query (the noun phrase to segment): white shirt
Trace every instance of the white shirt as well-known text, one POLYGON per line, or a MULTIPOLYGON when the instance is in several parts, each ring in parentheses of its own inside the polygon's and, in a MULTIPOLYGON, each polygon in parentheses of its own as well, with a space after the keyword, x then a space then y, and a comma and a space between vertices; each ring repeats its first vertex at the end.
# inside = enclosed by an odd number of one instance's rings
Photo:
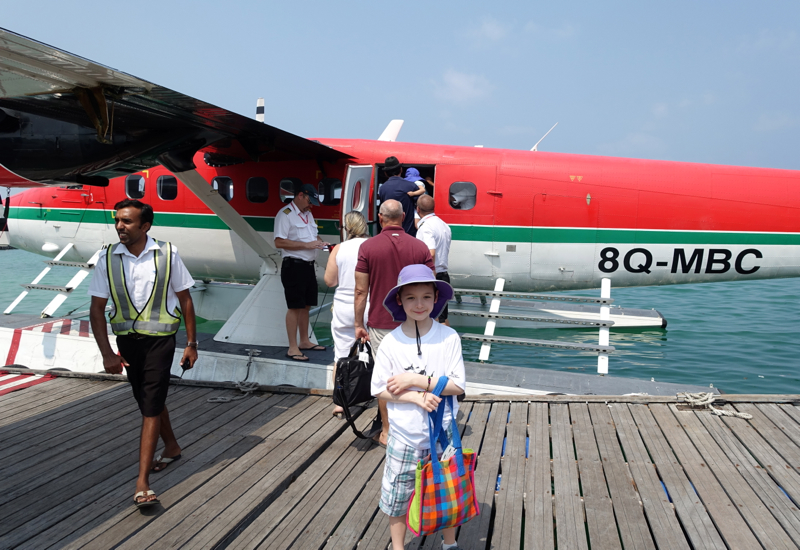
MULTIPOLYGON (((453 329, 434 321, 428 333, 421 337, 422 355, 418 357, 416 339, 407 337, 402 331, 402 326, 395 329, 384 338, 380 345, 375 362, 371 383, 371 393, 377 395, 385 390, 389 378, 395 375, 410 372, 432 376, 431 389, 435 386, 437 379, 441 376, 446 376, 462 389, 466 388, 465 374, 460 337, 453 329)), ((427 412, 416 404, 387 402, 391 434, 405 444, 419 450, 430 448, 427 412)), ((451 421, 450 410, 445 410, 443 426, 447 428, 451 421)), ((459 406, 457 399, 453 396, 453 417, 457 414, 459 406)), ((425 390, 426 388, 411 387, 410 391, 425 390)))
MULTIPOLYGON (((155 274, 154 250, 160 247, 148 234, 146 245, 140 256, 136 257, 123 244, 115 249, 114 254, 122 256, 122 264, 128 293, 135 308, 140 311, 144 308, 151 295, 155 281, 155 274)), ((168 312, 174 312, 179 303, 176 293, 190 288, 194 285, 194 281, 178 254, 177 248, 173 244, 172 249, 172 260, 169 287, 167 293, 167 308, 168 312)), ((108 248, 100 256, 94 270, 87 295, 106 299, 110 298, 110 292, 106 260, 108 248)), ((112 299, 112 318, 115 312, 112 299)))
MULTIPOLYGON (((312 242, 317 240, 318 230, 316 223, 310 211, 304 213, 299 211, 293 201, 280 210, 276 216, 274 224, 274 238, 279 238, 301 242, 312 242)), ((315 261, 318 249, 302 250, 290 250, 280 249, 282 258, 291 257, 307 261, 315 261)))
POLYGON ((422 217, 417 226, 417 238, 423 241, 430 250, 435 250, 435 269, 436 273, 448 272, 448 263, 449 251, 451 243, 451 230, 449 226, 433 213, 422 217))
POLYGON ((354 303, 355 275, 355 267, 358 261, 359 251, 361 244, 366 241, 366 238, 353 238, 337 245, 338 249, 336 258, 336 262, 338 271, 338 284, 333 298, 351 305, 354 303))

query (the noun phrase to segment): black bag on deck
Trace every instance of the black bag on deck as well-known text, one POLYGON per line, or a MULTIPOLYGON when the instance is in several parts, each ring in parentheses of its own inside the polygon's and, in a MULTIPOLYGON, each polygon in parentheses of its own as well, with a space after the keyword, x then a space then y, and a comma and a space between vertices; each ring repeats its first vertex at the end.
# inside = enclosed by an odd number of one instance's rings
POLYGON ((369 438, 357 430, 351 416, 349 407, 364 403, 373 399, 371 392, 371 381, 374 364, 371 347, 368 342, 362 343, 358 340, 353 346, 348 357, 339 359, 337 363, 333 394, 333 402, 344 409, 344 414, 353 431, 359 438, 366 439, 369 438), (363 361, 364 355, 365 354, 369 361, 363 361))

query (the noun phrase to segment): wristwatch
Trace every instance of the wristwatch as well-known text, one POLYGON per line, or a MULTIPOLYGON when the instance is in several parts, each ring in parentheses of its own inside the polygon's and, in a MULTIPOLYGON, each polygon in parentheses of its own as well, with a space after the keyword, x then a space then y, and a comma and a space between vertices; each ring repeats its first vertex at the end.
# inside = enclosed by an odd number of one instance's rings
POLYGON ((187 342, 187 348, 190 347, 197 349, 198 347, 198 342, 194 341, 196 342, 187 342))

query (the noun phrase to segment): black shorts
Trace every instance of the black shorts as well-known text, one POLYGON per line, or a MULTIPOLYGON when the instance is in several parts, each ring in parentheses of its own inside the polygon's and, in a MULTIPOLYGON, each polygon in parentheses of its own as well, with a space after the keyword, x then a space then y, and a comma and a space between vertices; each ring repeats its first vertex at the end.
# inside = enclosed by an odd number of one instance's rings
POLYGON ((281 267, 281 281, 283 285, 286 302, 289 309, 300 309, 310 306, 316 306, 318 300, 317 296, 318 292, 314 263, 292 258, 284 258, 281 267))
MULTIPOLYGON (((450 278, 448 272, 444 272, 440 273, 436 273, 436 279, 450 283, 450 278)), ((443 309, 438 318, 440 322, 442 322, 448 319, 448 306, 446 303, 443 309)))
POLYGON ((121 355, 130 365, 125 370, 136 400, 143 416, 152 417, 160 415, 164 408, 169 387, 170 373, 175 351, 176 344, 175 335, 169 336, 148 336, 141 338, 137 338, 130 336, 117 336, 116 341, 121 355))

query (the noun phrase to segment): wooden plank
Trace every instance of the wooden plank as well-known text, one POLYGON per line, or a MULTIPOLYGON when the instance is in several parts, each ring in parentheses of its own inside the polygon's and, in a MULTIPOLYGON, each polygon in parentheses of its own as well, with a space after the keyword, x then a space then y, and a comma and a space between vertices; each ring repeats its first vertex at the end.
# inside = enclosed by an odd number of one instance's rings
MULTIPOLYGON (((503 441, 509 409, 509 403, 503 402, 492 405, 478 453, 478 467, 475 472, 475 486, 481 514, 459 529, 459 545, 462 550, 483 549, 488 543, 490 523, 493 512, 495 492, 503 441)), ((474 431, 470 431, 464 438, 463 446, 476 449, 474 431)), ((483 420, 479 416, 473 429, 477 430, 483 424, 483 420)), ((473 416, 477 412, 473 408, 473 416)), ((470 420, 469 426, 474 421, 470 420)))
MULTIPOLYGON (((62 415, 67 418, 67 422, 53 422, 53 427, 32 427, 30 432, 8 441, 8 448, 3 449, 2 461, 10 463, 24 463, 26 469, 43 461, 52 460, 54 454, 59 455, 59 460, 63 460, 65 451, 82 443, 81 436, 95 430, 112 429, 107 419, 133 413, 133 409, 128 394, 122 396, 115 392, 110 400, 98 400, 98 403, 82 403, 81 408, 86 413, 82 416, 79 411, 62 415)), ((47 416, 46 421, 61 417, 56 413, 55 417, 47 416)))
POLYGON ((585 514, 589 539, 592 548, 600 548, 607 549, 622 548, 616 525, 612 503, 608 493, 608 489, 587 404, 583 403, 574 403, 569 405, 569 410, 572 420, 572 429, 577 459, 577 463, 583 497, 585 514))
POLYGON ((188 535, 174 530, 162 540, 169 545, 179 544, 186 539, 183 548, 196 548, 203 549, 216 546, 233 530, 238 529, 249 516, 279 496, 324 450, 337 437, 344 431, 344 425, 329 415, 329 402, 325 400, 325 406, 315 418, 290 438, 285 439, 262 463, 276 464, 265 476, 257 472, 245 472, 218 495, 203 504, 198 513, 215 517, 201 526, 197 532, 191 527, 188 535))
POLYGON ((730 460, 734 460, 730 453, 734 452, 730 434, 719 418, 706 418, 707 423, 719 429, 712 435, 699 419, 699 415, 709 416, 711 412, 701 411, 696 413, 690 411, 684 412, 673 409, 697 449, 705 460, 708 467, 718 479, 734 504, 739 507, 742 515, 755 535, 765 548, 796 548, 790 539, 750 485, 755 480, 744 478, 748 473, 746 468, 738 470, 730 460))
POLYGON ((800 423, 800 409, 797 405, 783 404, 776 404, 781 410, 792 418, 796 422, 800 423))
MULTIPOLYGON (((0 527, 0 533, 6 533, 11 529, 45 513, 61 501, 57 499, 42 498, 43 491, 49 494, 75 495, 108 478, 127 466, 138 463, 138 440, 141 417, 117 438, 109 439, 105 444, 73 450, 76 458, 51 468, 55 475, 43 480, 37 479, 29 480, 27 485, 12 490, 10 495, 16 497, 0 506, 0 512, 6 521, 0 527)), ((171 416, 174 429, 179 435, 184 424, 195 421, 199 418, 193 412, 198 401, 190 401, 189 405, 179 408, 171 416)), ((200 394, 206 394, 209 390, 200 389, 200 394)))
MULTIPOLYGON (((138 464, 132 464, 112 477, 96 485, 49 511, 45 518, 41 516, 25 525, 38 534, 24 544, 31 549, 46 548, 55 544, 60 549, 115 514, 119 522, 124 516, 120 512, 145 517, 129 505, 128 496, 138 474, 138 464), (88 504, 95 513, 89 513, 82 507, 88 504), (64 518, 54 524, 53 514, 64 518)), ((182 431, 179 437, 182 447, 183 458, 163 472, 152 476, 151 481, 160 498, 164 502, 164 491, 193 474, 197 477, 207 474, 209 463, 235 444, 242 442, 242 438, 231 438, 228 432, 267 409, 269 400, 251 398, 227 406, 220 406, 217 410, 225 411, 217 414, 190 432, 182 431)), ((250 446, 254 446, 256 442, 249 442, 250 446)))
POLYGON ((47 391, 47 385, 56 381, 52 380, 35 386, 14 392, 18 394, 19 401, 14 403, 7 403, 0 412, 2 416, 1 426, 7 427, 65 405, 82 397, 104 389, 95 383, 79 381, 73 385, 59 388, 51 388, 47 391), (38 388, 42 389, 37 393, 32 392, 38 388))
POLYGON ((789 437, 787 433, 768 418, 760 408, 753 404, 745 403, 737 404, 735 408, 739 411, 748 413, 754 416, 748 421, 775 449, 793 469, 800 470, 800 447, 789 437))
MULTIPOLYGON (((75 471, 88 471, 87 466, 96 467, 98 460, 107 462, 111 459, 118 459, 132 451, 126 445, 136 440, 137 456, 138 460, 138 432, 142 422, 140 411, 136 407, 120 417, 121 422, 117 424, 109 422, 100 429, 96 429, 77 438, 81 441, 94 441, 94 445, 88 449, 79 446, 70 448, 57 455, 57 463, 41 462, 30 467, 19 462, 4 469, 4 478, 0 479, 0 513, 14 500, 42 485, 50 483, 50 487, 60 487, 64 484, 76 480, 75 471), (112 431, 115 435, 105 436, 112 431)), ((194 402, 188 399, 198 395, 205 395, 212 390, 200 390, 196 392, 177 395, 176 403, 186 399, 190 406, 196 406, 194 402)), ((11 504, 13 510, 19 510, 19 503, 11 504)))
POLYGON ((763 414, 796 445, 800 445, 800 423, 794 417, 787 415, 781 405, 772 403, 760 404, 755 407, 763 414))
POLYGON ((550 410, 551 436, 552 440, 554 495, 556 525, 555 529, 558 548, 567 548, 588 549, 584 520, 584 509, 581 499, 577 466, 573 445, 571 420, 570 422, 568 404, 551 404, 550 410))
MULTIPOLYGON (((760 547, 760 544, 738 510, 737 505, 733 503, 696 448, 679 420, 667 404, 650 404, 650 410, 701 500, 704 504, 718 531, 728 547, 732 549, 751 549, 760 547)), ((680 413, 682 416, 695 414, 693 412, 680 413)))
POLYGON ((0 452, 0 460, 11 455, 10 448, 18 443, 32 440, 31 433, 39 437, 46 433, 64 433, 65 429, 70 430, 75 428, 77 422, 88 421, 93 413, 116 405, 120 402, 123 391, 129 386, 125 384, 119 384, 99 392, 84 397, 73 402, 52 414, 40 415, 26 422, 22 422, 0 435, 4 445, 0 452))
MULTIPOLYGON (((788 496, 768 473, 772 465, 759 463, 754 457, 760 454, 766 458, 775 455, 774 450, 771 454, 761 453, 771 451, 768 444, 760 438, 751 436, 757 435, 752 428, 741 430, 748 422, 737 418, 725 418, 700 412, 697 417, 728 459, 764 505, 764 510, 772 515, 795 543, 800 541, 800 515, 788 496), (746 445, 745 441, 753 445, 752 449, 746 445), (740 432, 743 437, 738 437, 740 432), (795 509, 793 514, 791 508, 795 509)), ((800 476, 789 468, 788 473, 795 478, 795 487, 800 481, 800 476)), ((725 407, 732 411, 733 407, 725 407)))
MULTIPOLYGON (((647 405, 634 404, 627 407, 634 419, 643 443, 646 447, 646 454, 642 454, 641 449, 635 450, 631 443, 632 437, 626 437, 623 444, 630 464, 634 461, 647 466, 647 457, 651 457, 652 462, 669 494, 675 511, 683 530, 694 548, 706 548, 716 550, 724 550, 726 546, 701 501, 652 415, 647 405)), ((636 468, 630 466, 638 487, 640 484, 639 478, 648 475, 638 470, 638 463, 636 468)), ((625 410, 616 406, 611 409, 614 420, 625 410)), ((661 547, 661 536, 656 536, 656 542, 661 547)))
POLYGON ((642 441, 637 427, 626 404, 613 404, 608 407, 616 428, 616 432, 636 488, 640 496, 653 538, 658 548, 683 549, 689 550, 689 545, 681 530, 681 526, 670 503, 667 495, 658 478, 657 473, 642 441))
MULTIPOLYGON (((292 518, 296 518, 302 509, 327 502, 329 496, 348 474, 353 469, 362 470, 359 462, 372 446, 378 448, 378 463, 381 459, 383 448, 370 441, 358 440, 349 427, 326 449, 314 463, 313 467, 306 470, 279 496, 254 518, 249 523, 235 538, 228 541, 226 547, 231 550, 246 548, 254 548, 266 540, 271 543, 280 541, 281 530, 292 529, 292 518)), ((377 411, 372 410, 370 414, 362 414, 355 422, 361 431, 370 425, 377 411)), ((346 507, 346 503, 340 501, 335 504, 336 507, 346 507)), ((297 537, 296 533, 290 541, 297 537)))
POLYGON ((311 454, 312 450, 327 441, 331 435, 324 425, 329 417, 325 418, 319 414, 331 404, 327 399, 308 397, 314 402, 284 423, 275 431, 283 434, 281 439, 269 437, 208 482, 170 509, 170 513, 159 517, 121 545, 119 549, 136 548, 183 546, 199 533, 214 524, 217 536, 222 537, 235 525, 231 518, 248 512, 261 501, 276 497, 278 492, 287 486, 292 476, 311 454), (289 436, 290 429, 295 431, 289 436))
POLYGON ((621 450, 615 426, 609 410, 609 405, 599 404, 590 404, 589 408, 600 455, 603 461, 605 475, 612 500, 623 545, 627 548, 656 548, 646 520, 640 496, 621 450))
POLYGON ((502 550, 518 549, 522 534, 522 529, 526 450, 527 420, 527 403, 513 403, 510 408, 510 416, 506 427, 507 431, 504 454, 501 463, 501 477, 500 489, 495 496, 495 515, 494 532, 504 533, 500 540, 493 538, 491 548, 502 550))
MULTIPOLYGON (((163 510, 168 513, 183 499, 259 445, 264 440, 249 435, 256 426, 276 425, 286 421, 288 415, 297 414, 310 403, 302 397, 298 396, 273 395, 266 397, 241 416, 241 422, 232 422, 230 426, 223 424, 213 432, 200 440, 197 444, 209 444, 208 448, 192 456, 193 450, 189 447, 189 461, 174 470, 168 469, 156 485, 163 510), (248 426, 252 426, 243 433, 236 433, 248 426)), ((118 499, 110 500, 110 496, 96 504, 105 512, 93 521, 75 532, 66 548, 71 549, 86 547, 99 549, 112 547, 119 541, 138 531, 161 515, 142 514, 129 506, 122 505, 118 499), (105 505, 115 506, 106 512, 105 505)), ((273 441, 269 445, 274 447, 277 443, 273 441)))
POLYGON ((286 526, 284 538, 279 535, 274 539, 264 541, 258 549, 280 548, 282 540, 297 548, 320 548, 325 544, 333 529, 341 520, 350 504, 355 500, 365 486, 368 479, 382 463, 383 448, 367 442, 357 442, 358 453, 360 460, 355 468, 348 469, 344 478, 340 474, 330 478, 333 482, 316 500, 310 495, 304 501, 302 511, 298 510, 296 518, 287 517, 282 526, 286 526))
POLYGON ((531 403, 528 407, 528 431, 529 435, 528 454, 525 473, 525 520, 524 549, 529 550, 554 550, 554 505, 553 500, 550 443, 549 409, 546 403, 531 403))
MULTIPOLYGON (((367 539, 363 536, 376 515, 384 515, 377 506, 378 495, 380 494, 383 474, 383 461, 381 461, 368 481, 359 497, 354 501, 353 506, 349 509, 339 525, 335 529, 324 547, 324 550, 352 550, 362 538, 367 539)), ((384 550, 387 546, 388 540, 383 545, 384 550)))

